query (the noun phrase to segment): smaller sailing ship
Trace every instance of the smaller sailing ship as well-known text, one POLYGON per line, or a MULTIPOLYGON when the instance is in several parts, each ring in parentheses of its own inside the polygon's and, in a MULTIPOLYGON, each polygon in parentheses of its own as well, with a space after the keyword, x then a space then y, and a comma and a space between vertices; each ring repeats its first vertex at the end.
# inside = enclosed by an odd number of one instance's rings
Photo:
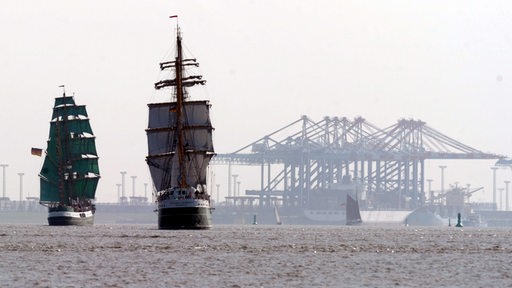
POLYGON ((186 68, 199 66, 195 59, 187 59, 183 56, 180 30, 177 26, 176 50, 177 54, 174 61, 160 63, 160 70, 171 71, 171 79, 166 79, 155 83, 155 90, 171 87, 173 92, 168 102, 153 103, 149 104, 149 122, 146 130, 148 142, 148 155, 146 159, 154 186, 157 205, 159 229, 207 229, 211 227, 211 214, 210 197, 207 190, 206 178, 209 161, 214 155, 212 136, 213 129, 209 115, 210 103, 206 100, 190 101, 187 88, 196 85, 204 85, 206 81, 200 75, 188 75, 186 68))
POLYGON ((360 185, 351 179, 350 175, 344 175, 340 183, 334 184, 329 192, 318 192, 313 194, 309 206, 304 209, 304 214, 306 218, 314 223, 331 224, 337 224, 356 225, 362 223, 357 195, 359 189, 361 189, 360 185))
POLYGON ((359 208, 359 203, 357 197, 357 190, 355 194, 356 195, 351 195, 351 193, 347 193, 346 218, 346 224, 349 225, 354 225, 361 224, 362 220, 359 208))
MULTIPOLYGON (((42 168, 39 175, 40 179, 40 204, 48 207, 48 225, 84 225, 93 224, 95 209, 94 201, 97 185, 100 177, 98 165, 98 158, 95 143, 95 138, 92 131, 85 105, 76 105, 73 96, 67 96, 65 91, 62 96, 55 99, 45 157, 42 168)), ((42 156, 43 149, 32 148, 32 155, 42 156)))

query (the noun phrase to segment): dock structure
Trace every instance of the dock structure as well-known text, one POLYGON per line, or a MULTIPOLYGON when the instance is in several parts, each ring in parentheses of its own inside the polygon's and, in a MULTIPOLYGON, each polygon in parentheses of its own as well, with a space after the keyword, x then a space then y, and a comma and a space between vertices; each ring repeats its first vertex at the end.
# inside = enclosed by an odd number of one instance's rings
POLYGON ((347 117, 326 117, 316 122, 305 116, 231 153, 217 155, 213 161, 213 165, 228 165, 230 172, 233 165, 245 165, 260 166, 260 190, 246 190, 244 196, 252 196, 260 206, 274 206, 276 197, 281 200, 279 204, 285 206, 306 207, 316 193, 332 193, 347 174, 361 186, 360 205, 366 208, 388 210, 413 209, 426 205, 425 188, 425 160, 434 159, 504 159, 502 155, 486 153, 459 142, 426 125, 422 120, 402 119, 395 124, 382 129, 370 123, 360 116, 350 121, 347 117))

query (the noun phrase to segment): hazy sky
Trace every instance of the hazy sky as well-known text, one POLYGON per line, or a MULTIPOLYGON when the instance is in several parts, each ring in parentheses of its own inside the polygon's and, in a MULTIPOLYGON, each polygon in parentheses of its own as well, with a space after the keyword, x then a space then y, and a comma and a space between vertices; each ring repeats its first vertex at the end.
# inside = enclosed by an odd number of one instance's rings
MULTIPOLYGON (((98 202, 114 201, 117 195, 116 183, 121 181, 120 171, 127 171, 126 194, 132 194, 131 175, 138 175, 136 193, 143 195, 143 183, 150 181, 145 159, 146 153, 147 102, 156 101, 153 83, 159 80, 158 63, 172 57, 175 22, 167 17, 178 13, 187 52, 198 59, 208 86, 192 96, 208 97, 212 104, 212 120, 215 127, 214 145, 218 153, 230 153, 306 114, 317 122, 325 116, 363 117, 383 129, 402 118, 421 119, 436 130, 482 151, 512 155, 510 99, 512 84, 512 1, 306 1, 294 0, 272 1, 179 1, 19 0, 2 2, 0 12, 0 80, 2 140, 0 162, 7 163, 7 196, 17 201, 19 196, 19 172, 24 172, 23 191, 35 197, 39 192, 38 174, 43 158, 30 156, 30 147, 45 148, 54 98, 62 93, 58 85, 65 84, 68 93, 75 93, 77 103, 87 105, 92 126, 96 136, 102 177, 97 194, 98 202)), ((493 161, 464 161, 441 161, 447 165, 445 182, 485 186, 485 192, 478 192, 472 200, 490 200, 493 161)), ((259 188, 253 174, 240 175, 241 190, 259 188)), ((428 162, 426 175, 439 185, 439 162, 428 162)), ((225 167, 215 167, 217 181, 225 191, 225 167)), ((499 170, 498 184, 512 177, 511 170, 499 170)))

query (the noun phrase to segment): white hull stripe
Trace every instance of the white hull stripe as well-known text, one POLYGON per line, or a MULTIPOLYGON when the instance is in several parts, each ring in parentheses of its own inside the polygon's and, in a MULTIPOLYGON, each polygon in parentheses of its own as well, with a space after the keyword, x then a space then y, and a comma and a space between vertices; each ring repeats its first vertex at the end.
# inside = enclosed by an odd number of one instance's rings
POLYGON ((209 202, 207 200, 197 199, 187 199, 179 200, 169 199, 165 199, 167 200, 160 201, 158 204, 158 208, 162 209, 163 208, 179 208, 188 207, 192 208, 194 207, 201 208, 199 207, 209 208, 210 206, 209 202))
POLYGON ((63 211, 51 211, 53 212, 49 212, 48 216, 49 218, 54 217, 61 217, 80 218, 85 218, 92 217, 93 215, 92 211, 79 212, 63 211))

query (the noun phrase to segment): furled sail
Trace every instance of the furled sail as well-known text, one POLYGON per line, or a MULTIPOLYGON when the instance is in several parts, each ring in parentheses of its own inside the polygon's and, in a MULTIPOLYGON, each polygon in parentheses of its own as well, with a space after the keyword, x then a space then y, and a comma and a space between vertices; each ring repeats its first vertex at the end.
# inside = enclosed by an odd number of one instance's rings
POLYGON ((97 186, 100 175, 95 140, 91 127, 85 105, 76 105, 73 97, 63 95, 62 97, 55 98, 55 104, 53 110, 45 159, 40 174, 40 202, 57 202, 68 205, 72 199, 94 199, 97 186))

